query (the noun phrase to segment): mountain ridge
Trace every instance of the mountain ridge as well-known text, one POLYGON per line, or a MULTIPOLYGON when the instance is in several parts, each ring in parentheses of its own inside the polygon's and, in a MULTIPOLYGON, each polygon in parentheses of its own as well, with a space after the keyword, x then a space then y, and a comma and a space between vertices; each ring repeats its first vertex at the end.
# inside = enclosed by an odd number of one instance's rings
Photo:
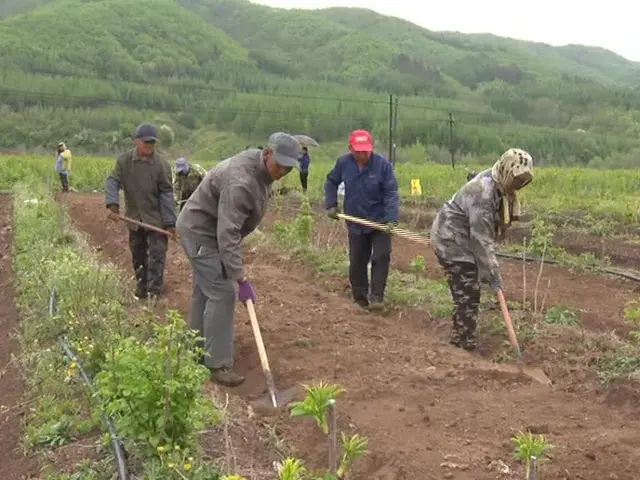
MULTIPOLYGON (((41 145, 58 136, 73 138, 88 148, 114 148, 129 141, 126 133, 143 113, 171 125, 181 138, 208 125, 251 138, 260 138, 274 130, 303 130, 324 141, 340 139, 349 129, 368 128, 383 144, 389 140, 389 93, 399 97, 399 112, 393 138, 399 146, 423 143, 464 154, 493 155, 514 143, 524 145, 538 157, 559 164, 584 164, 597 157, 604 161, 612 155, 632 158, 634 149, 640 147, 640 90, 634 88, 636 65, 597 50, 575 47, 560 48, 490 35, 433 32, 401 19, 386 17, 364 9, 287 10, 256 5, 244 0, 81 0, 31 0, 31 10, 0 19, 0 110, 7 112, 0 141, 7 145, 41 145), (455 138, 450 138, 449 113, 455 118, 455 138), (52 125, 42 131, 46 116, 52 125), (95 112, 105 113, 98 121, 95 112)), ((14 0, 5 0, 0 12, 6 14, 26 6, 14 0)))

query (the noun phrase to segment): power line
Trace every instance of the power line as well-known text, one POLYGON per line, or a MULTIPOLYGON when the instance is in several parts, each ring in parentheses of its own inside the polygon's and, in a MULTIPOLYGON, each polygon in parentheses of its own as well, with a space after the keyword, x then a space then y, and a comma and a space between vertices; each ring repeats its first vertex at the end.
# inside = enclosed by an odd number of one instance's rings
MULTIPOLYGON (((128 84, 169 88, 177 88, 233 94, 255 95, 266 96, 277 98, 287 98, 332 101, 337 102, 367 104, 388 106, 388 101, 363 98, 335 97, 299 94, 300 93, 278 93, 257 89, 253 91, 249 89, 236 89, 225 87, 220 87, 174 83, 169 82, 165 83, 149 82, 129 80, 108 80, 86 75, 55 73, 43 71, 33 70, 31 71, 55 77, 90 80, 111 85, 116 84, 124 85, 128 84)), ((486 112, 468 111, 443 107, 437 107, 429 105, 418 105, 405 103, 401 103, 402 107, 447 113, 451 112, 457 115, 487 116, 503 118, 507 121, 513 119, 500 113, 486 112)), ((401 97, 403 98, 412 99, 418 99, 418 96, 401 97)), ((365 92, 370 95, 377 95, 373 92, 365 92)))
MULTIPOLYGON (((173 108, 165 103, 145 106, 140 105, 120 99, 97 99, 93 97, 26 90, 0 88, 0 101, 7 101, 1 97, 13 95, 26 97, 35 100, 41 99, 86 101, 91 107, 110 105, 119 105, 144 109, 149 109, 160 108, 166 111, 174 113, 188 109, 210 111, 216 111, 247 115, 281 115, 296 118, 330 118, 334 119, 338 118, 346 120, 361 121, 362 117, 337 116, 334 114, 329 114, 279 111, 273 110, 252 110, 220 107, 205 105, 183 105, 179 108, 173 108)), ((444 120, 436 119, 428 119, 421 123, 440 123, 444 120)), ((12 103, 21 103, 17 100, 12 103)), ((77 105, 69 108, 80 107, 77 105)))
MULTIPOLYGON (((112 105, 117 105, 144 110, 159 110, 171 113, 178 113, 187 111, 224 112, 239 115, 270 115, 298 119, 329 118, 361 123, 365 114, 361 117, 342 116, 331 114, 280 111, 274 110, 252 110, 204 105, 196 103, 177 106, 161 102, 144 102, 136 103, 121 99, 97 99, 93 97, 27 90, 0 88, 0 102, 10 105, 21 105, 22 101, 2 97, 13 96, 23 96, 38 104, 37 100, 49 100, 54 103, 53 107, 70 108, 94 108, 112 105), (83 105, 56 105, 54 100, 73 100, 87 103, 83 105)), ((468 125, 488 127, 499 127, 516 126, 527 128, 552 130, 567 133, 576 133, 572 129, 533 125, 522 123, 516 123, 512 125, 505 123, 474 122, 454 120, 452 113, 447 111, 449 117, 438 119, 422 119, 418 122, 422 125, 431 124, 451 125, 452 120, 455 125, 468 125)), ((586 132, 586 135, 599 138, 623 138, 623 135, 613 136, 605 134, 598 134, 586 132)))

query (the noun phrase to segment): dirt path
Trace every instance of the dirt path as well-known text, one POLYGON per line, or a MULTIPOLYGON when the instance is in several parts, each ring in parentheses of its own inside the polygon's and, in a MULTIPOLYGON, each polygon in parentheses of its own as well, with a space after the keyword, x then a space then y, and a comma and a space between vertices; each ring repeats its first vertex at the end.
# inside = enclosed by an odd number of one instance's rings
MULTIPOLYGON (((321 276, 310 268, 285 261, 274 252, 247 254, 249 273, 259 293, 257 310, 278 387, 324 379, 340 383, 347 391, 339 403, 340 424, 369 437, 371 453, 358 462, 351 478, 365 480, 426 479, 480 480, 501 478, 491 463, 499 458, 515 467, 509 438, 528 426, 548 434, 552 443, 558 445, 544 475, 547 479, 614 478, 628 480, 637 479, 635 463, 640 462, 640 420, 637 409, 624 405, 613 409, 587 383, 579 388, 566 378, 561 388, 550 389, 519 376, 495 371, 487 361, 444 344, 424 323, 424 313, 399 307, 390 317, 369 316, 333 291, 339 290, 342 280, 321 276)), ((104 221, 105 212, 101 196, 73 195, 69 197, 72 220, 107 257, 119 263, 128 275, 132 271, 124 227, 104 221)), ((248 377, 244 386, 231 391, 245 398, 254 398, 264 392, 264 384, 246 313, 238 306, 236 359, 239 371, 248 377)), ((286 412, 270 419, 284 438, 312 465, 321 466, 327 461, 325 447, 311 422, 286 420, 286 412)), ((169 305, 187 313, 191 289, 190 268, 178 246, 171 244, 166 273, 166 293, 169 305)), ((412 254, 396 247, 399 260, 412 254)))
POLYGON ((23 432, 22 425, 22 419, 27 409, 23 402, 24 383, 20 372, 12 360, 12 354, 17 354, 18 344, 12 337, 18 327, 18 313, 14 304, 15 290, 13 283, 12 254, 13 231, 12 224, 12 198, 7 195, 0 195, 0 451, 3 455, 3 471, 2 478, 8 480, 31 478, 39 473, 39 468, 35 457, 25 457, 22 453, 21 441, 23 432))

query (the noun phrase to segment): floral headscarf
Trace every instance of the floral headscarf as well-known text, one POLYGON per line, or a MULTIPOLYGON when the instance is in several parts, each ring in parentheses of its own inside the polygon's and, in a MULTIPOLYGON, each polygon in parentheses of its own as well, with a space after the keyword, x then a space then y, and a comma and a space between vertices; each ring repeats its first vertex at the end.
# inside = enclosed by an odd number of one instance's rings
POLYGON ((522 149, 512 148, 505 152, 502 156, 493 166, 491 172, 492 178, 496 182, 501 193, 501 199, 499 211, 500 223, 498 229, 498 235, 500 239, 504 238, 507 229, 511 224, 512 220, 520 215, 520 203, 515 191, 522 188, 532 181, 533 177, 533 161, 531 155, 522 149))

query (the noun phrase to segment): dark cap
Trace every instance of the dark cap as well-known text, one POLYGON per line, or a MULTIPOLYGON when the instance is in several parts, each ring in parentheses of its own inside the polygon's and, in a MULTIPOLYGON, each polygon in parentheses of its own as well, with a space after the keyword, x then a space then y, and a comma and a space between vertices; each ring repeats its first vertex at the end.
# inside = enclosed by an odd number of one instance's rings
POLYGON ((135 138, 140 139, 144 141, 157 140, 157 131, 155 126, 151 124, 141 124, 136 127, 135 138))
POLYGON ((291 167, 300 168, 298 161, 300 156, 301 148, 300 144, 296 138, 291 135, 282 132, 278 132, 271 135, 268 141, 268 148, 273 151, 276 162, 280 165, 286 167, 291 167))

